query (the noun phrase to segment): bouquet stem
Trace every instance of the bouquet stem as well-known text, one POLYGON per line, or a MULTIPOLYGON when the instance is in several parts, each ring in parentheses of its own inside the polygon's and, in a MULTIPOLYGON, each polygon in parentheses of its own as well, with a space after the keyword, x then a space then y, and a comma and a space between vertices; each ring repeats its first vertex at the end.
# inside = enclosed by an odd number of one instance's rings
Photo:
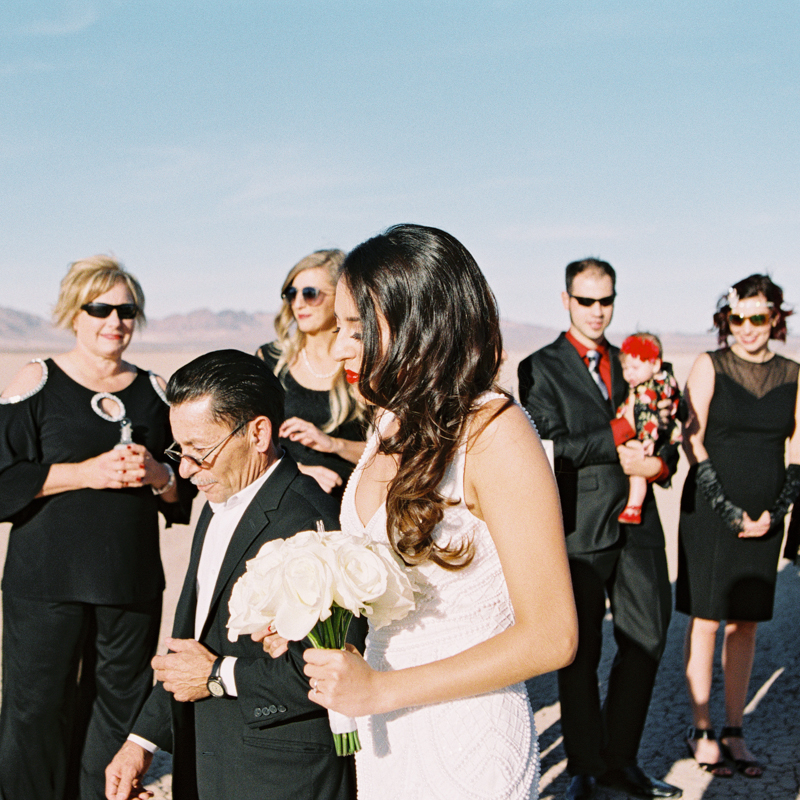
MULTIPOLYGON (((318 649, 344 649, 348 627, 353 616, 352 612, 333 604, 331 611, 331 615, 328 619, 318 622, 308 636, 313 646, 318 649)), ((352 755, 360 750, 361 746, 355 720, 330 709, 328 713, 337 756, 344 756, 352 755)))

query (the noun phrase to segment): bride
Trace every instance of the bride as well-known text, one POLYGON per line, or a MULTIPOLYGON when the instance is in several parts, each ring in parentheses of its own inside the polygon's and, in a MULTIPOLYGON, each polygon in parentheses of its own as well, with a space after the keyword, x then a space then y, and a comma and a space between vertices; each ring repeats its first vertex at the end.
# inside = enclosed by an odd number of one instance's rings
POLYGON ((336 290, 337 339, 332 353, 345 367, 347 378, 375 410, 374 431, 344 494, 341 528, 387 542, 409 567, 418 589, 416 610, 403 620, 370 632, 364 659, 355 651, 306 650, 305 657, 312 701, 358 719, 362 750, 356 756, 359 799, 376 800, 395 798, 536 798, 539 772, 537 740, 524 680, 570 664, 577 644, 577 626, 556 486, 540 441, 525 412, 496 386, 503 353, 495 298, 472 256, 456 239, 439 229, 402 224, 357 246, 346 258, 336 290))

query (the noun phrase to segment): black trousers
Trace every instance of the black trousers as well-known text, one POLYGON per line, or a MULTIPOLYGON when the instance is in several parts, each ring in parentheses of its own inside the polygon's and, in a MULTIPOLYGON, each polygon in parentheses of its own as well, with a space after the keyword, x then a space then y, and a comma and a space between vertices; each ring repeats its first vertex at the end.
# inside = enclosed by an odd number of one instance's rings
POLYGON ((33 600, 5 595, 3 599, 2 706, 0 713, 0 799, 6 800, 104 800, 104 769, 121 746, 152 687, 153 677, 149 662, 156 650, 161 614, 161 597, 135 605, 111 606, 33 600))
POLYGON ((671 592, 664 548, 636 548, 629 545, 598 553, 570 555, 569 560, 579 622, 579 645, 574 663, 558 672, 562 729, 570 774, 602 775, 606 770, 635 764, 658 667, 664 648, 671 612, 671 592), (597 673, 601 655, 603 619, 606 613, 606 594, 610 603, 617 649, 610 674, 605 702, 601 704, 597 673))

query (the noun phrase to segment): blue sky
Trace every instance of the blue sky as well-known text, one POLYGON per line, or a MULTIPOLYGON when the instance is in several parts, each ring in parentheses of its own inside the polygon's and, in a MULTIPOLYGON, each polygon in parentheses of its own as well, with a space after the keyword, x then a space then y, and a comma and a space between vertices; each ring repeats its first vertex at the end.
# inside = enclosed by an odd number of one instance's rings
POLYGON ((280 282, 292 263, 320 246, 349 248, 390 224, 411 221, 442 227, 462 239, 486 272, 506 319, 562 327, 566 318, 559 299, 565 263, 590 254, 607 259, 617 268, 619 297, 613 330, 703 331, 717 298, 731 282, 755 271, 769 271, 800 308, 800 4, 797 0, 557 2, 535 0, 391 1, 244 0, 225 2, 4 0, 0 10, 0 305, 47 315, 69 261, 97 252, 114 252, 143 282, 151 317, 199 309, 275 310, 280 282))

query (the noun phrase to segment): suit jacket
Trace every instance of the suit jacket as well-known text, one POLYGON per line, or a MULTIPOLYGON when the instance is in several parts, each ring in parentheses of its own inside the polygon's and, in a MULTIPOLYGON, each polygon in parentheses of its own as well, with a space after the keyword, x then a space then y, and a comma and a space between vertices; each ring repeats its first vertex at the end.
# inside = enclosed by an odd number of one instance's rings
MULTIPOLYGON (((227 639, 228 604, 233 586, 262 545, 269 540, 290 537, 302 530, 314 529, 320 519, 328 530, 338 529, 338 504, 321 490, 314 480, 300 473, 291 457, 286 455, 252 500, 234 532, 222 564, 207 619, 198 640, 216 655, 236 656, 235 674, 238 697, 208 698, 192 703, 177 702, 158 682, 131 731, 173 753, 173 795, 176 800, 250 800, 304 798, 347 800, 356 796, 353 759, 336 756, 326 710, 308 700, 309 682, 303 672, 302 643, 291 643, 289 652, 274 660, 246 635, 231 643, 227 639)), ((202 511, 194 537, 187 574, 176 611, 173 638, 194 639, 197 570, 206 531, 212 514, 208 504, 202 511)))
MULTIPOLYGON (((625 399, 629 389, 622 376, 618 347, 609 346, 612 380, 612 400, 604 400, 577 350, 562 333, 557 340, 524 359, 518 367, 520 400, 533 419, 543 439, 552 439, 554 444, 555 470, 560 493, 568 554, 590 553, 625 544, 628 540, 640 547, 664 547, 664 537, 652 490, 649 485, 642 511, 642 524, 638 526, 622 526, 617 519, 628 497, 629 482, 620 465, 610 424, 616 409, 625 399)), ((676 445, 666 445, 657 452, 673 475, 679 454, 676 445)))

